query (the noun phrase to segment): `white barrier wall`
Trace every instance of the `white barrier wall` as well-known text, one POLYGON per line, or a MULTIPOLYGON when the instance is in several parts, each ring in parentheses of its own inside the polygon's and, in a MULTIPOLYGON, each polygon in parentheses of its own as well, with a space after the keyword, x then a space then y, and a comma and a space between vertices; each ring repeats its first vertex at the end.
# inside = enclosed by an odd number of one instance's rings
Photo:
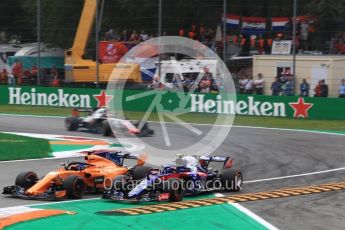
MULTIPOLYGON (((303 78, 306 78, 310 85, 310 95, 314 94, 313 88, 318 80, 325 79, 329 87, 329 97, 338 97, 338 89, 342 79, 345 78, 345 56, 337 55, 339 56, 317 55, 296 55, 296 94, 299 95, 299 86, 303 78)), ((268 95, 272 94, 270 89, 271 84, 274 80, 274 77, 278 75, 278 69, 293 67, 293 59, 292 55, 255 55, 253 61, 253 76, 255 80, 258 73, 262 73, 265 81, 265 87, 264 94, 268 95)))

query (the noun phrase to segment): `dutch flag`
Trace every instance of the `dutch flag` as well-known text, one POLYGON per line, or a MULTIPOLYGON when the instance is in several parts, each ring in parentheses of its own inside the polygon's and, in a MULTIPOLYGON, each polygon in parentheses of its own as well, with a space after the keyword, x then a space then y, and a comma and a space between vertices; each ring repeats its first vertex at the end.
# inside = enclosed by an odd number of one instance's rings
POLYGON ((231 14, 227 14, 226 17, 226 24, 228 29, 237 29, 239 28, 240 20, 240 16, 235 15, 231 14))
POLYGON ((252 35, 259 35, 265 33, 266 29, 266 18, 256 17, 243 17, 242 20, 242 32, 243 34, 252 35))
POLYGON ((272 30, 275 31, 283 31, 287 30, 287 25, 289 22, 289 18, 287 17, 281 17, 277 18, 272 18, 272 30))

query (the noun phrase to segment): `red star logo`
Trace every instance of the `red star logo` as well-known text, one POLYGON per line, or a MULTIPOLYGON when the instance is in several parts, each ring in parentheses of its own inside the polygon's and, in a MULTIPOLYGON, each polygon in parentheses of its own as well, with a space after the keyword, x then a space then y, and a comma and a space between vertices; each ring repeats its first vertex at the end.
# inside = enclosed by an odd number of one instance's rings
POLYGON ((97 105, 98 108, 101 107, 107 106, 109 102, 113 97, 114 96, 108 95, 106 94, 105 90, 101 90, 101 93, 98 95, 93 95, 94 97, 97 101, 98 102, 97 105))
POLYGON ((300 97, 299 97, 297 102, 293 103, 292 102, 288 104, 294 109, 294 117, 297 118, 297 117, 308 118, 308 110, 314 105, 311 103, 306 103, 304 102, 304 98, 300 97))

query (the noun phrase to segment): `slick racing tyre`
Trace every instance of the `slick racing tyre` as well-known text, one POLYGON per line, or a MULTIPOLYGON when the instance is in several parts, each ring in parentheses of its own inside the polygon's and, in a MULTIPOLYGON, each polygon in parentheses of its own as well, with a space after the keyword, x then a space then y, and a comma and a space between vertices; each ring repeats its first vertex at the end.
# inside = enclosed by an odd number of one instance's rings
POLYGON ((78 117, 74 116, 70 116, 66 118, 65 119, 65 126, 68 131, 73 131, 77 130, 79 126, 79 122, 78 117))
POLYGON ((26 171, 18 174, 15 181, 15 185, 24 188, 25 190, 31 187, 37 182, 38 178, 37 174, 31 171, 26 171))
POLYGON ((138 136, 146 137, 149 136, 153 136, 154 134, 154 130, 150 129, 142 129, 140 134, 138 136))
POLYGON ((228 191, 238 191, 242 189, 243 181, 243 176, 240 170, 238 168, 237 170, 233 169, 224 169, 221 176, 221 181, 224 189, 228 191))
MULTIPOLYGON (((137 129, 141 121, 140 120, 138 121, 132 122, 133 126, 134 125, 137 129)), ((147 122, 144 122, 144 123, 141 129, 142 130, 148 129, 148 125, 147 122)))
POLYGON ((152 169, 153 168, 148 166, 142 165, 144 166, 138 166, 134 167, 132 174, 132 176, 133 180, 140 180, 146 177, 148 174, 152 169))
POLYGON ((110 136, 112 135, 112 131, 110 126, 108 120, 104 120, 102 123, 101 127, 101 131, 103 136, 110 136))
POLYGON ((172 202, 177 202, 183 200, 184 196, 184 191, 181 180, 177 178, 171 178, 163 182, 163 192, 168 193, 169 193, 169 201, 172 202))
POLYGON ((70 175, 72 176, 68 176, 63 182, 63 186, 66 191, 67 198, 78 199, 82 198, 85 193, 86 189, 86 185, 82 178, 78 176, 70 175))
POLYGON ((115 176, 113 183, 113 189, 118 192, 123 192, 127 190, 125 187, 126 179, 127 176, 123 175, 121 175, 116 177, 115 176))

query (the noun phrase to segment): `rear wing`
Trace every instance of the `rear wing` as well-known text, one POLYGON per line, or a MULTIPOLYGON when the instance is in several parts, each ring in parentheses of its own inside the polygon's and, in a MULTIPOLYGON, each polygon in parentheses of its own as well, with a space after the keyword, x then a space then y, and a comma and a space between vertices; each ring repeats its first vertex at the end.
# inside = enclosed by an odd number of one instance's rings
POLYGON ((129 159, 138 160, 138 156, 132 154, 132 153, 122 150, 96 150, 94 151, 88 151, 87 154, 89 155, 94 154, 92 155, 97 155, 113 162, 117 165, 122 167, 125 159, 129 159))
POLYGON ((94 109, 89 109, 85 108, 83 109, 77 108, 73 108, 72 111, 72 115, 75 116, 79 116, 79 113, 82 112, 86 112, 90 114, 96 110, 94 109))
POLYGON ((223 168, 231 168, 233 164, 233 160, 232 158, 228 156, 229 157, 221 156, 201 156, 199 159, 200 163, 202 166, 207 168, 210 162, 223 162, 223 168))
POLYGON ((96 109, 88 109, 84 108, 84 109, 77 108, 76 110, 79 112, 92 112, 96 109))

